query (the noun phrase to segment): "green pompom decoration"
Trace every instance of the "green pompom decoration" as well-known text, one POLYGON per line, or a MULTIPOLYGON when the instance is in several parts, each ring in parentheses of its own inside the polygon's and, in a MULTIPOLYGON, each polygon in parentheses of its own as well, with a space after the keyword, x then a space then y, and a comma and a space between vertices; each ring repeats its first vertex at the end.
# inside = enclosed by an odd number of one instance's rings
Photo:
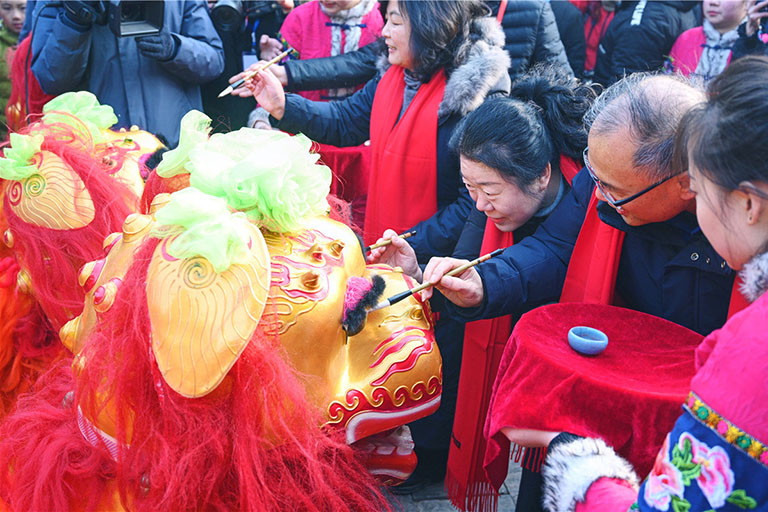
POLYGON ((40 152, 44 136, 40 134, 25 135, 16 133, 10 133, 10 146, 4 149, 4 157, 0 157, 0 178, 8 180, 21 180, 27 178, 38 171, 38 167, 33 161, 33 157, 40 152))
POLYGON ((187 166, 190 152, 196 147, 205 143, 208 139, 208 135, 211 129, 210 127, 211 119, 200 111, 194 110, 190 110, 182 119, 180 125, 180 134, 178 146, 174 149, 164 153, 161 161, 158 165, 156 169, 157 174, 165 179, 183 173, 188 172, 187 166))
POLYGON ((329 207, 326 198, 329 192, 332 177, 330 169, 326 166, 317 164, 320 155, 310 153, 312 142, 303 135, 291 136, 282 132, 244 128, 234 132, 213 135, 207 143, 196 148, 190 153, 188 167, 191 185, 209 194, 224 198, 232 208, 245 212, 248 217, 270 231, 287 232, 299 230, 305 218, 326 214, 329 207))
POLYGON ((216 272, 223 272, 236 263, 247 263, 249 256, 248 244, 251 237, 249 223, 245 215, 239 212, 232 213, 224 199, 212 196, 193 188, 187 188, 170 195, 170 202, 155 213, 157 226, 152 235, 159 238, 177 237, 168 244, 168 253, 175 258, 182 259, 200 256, 208 260, 216 272))
POLYGON ((95 144, 104 142, 104 135, 102 131, 111 127, 119 121, 111 106, 100 104, 95 95, 87 91, 76 91, 62 94, 51 100, 43 107, 44 116, 43 121, 47 123, 60 123, 68 125, 80 131, 84 126, 95 144))

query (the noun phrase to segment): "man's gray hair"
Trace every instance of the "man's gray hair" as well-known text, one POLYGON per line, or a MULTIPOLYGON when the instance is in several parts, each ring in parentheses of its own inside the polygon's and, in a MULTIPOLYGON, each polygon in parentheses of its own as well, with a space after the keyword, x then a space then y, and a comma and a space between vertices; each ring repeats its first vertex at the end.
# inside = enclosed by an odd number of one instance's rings
POLYGON ((691 107, 705 99, 701 83, 679 75, 657 75, 649 73, 635 73, 624 78, 608 88, 598 97, 584 118, 584 122, 590 133, 598 135, 612 133, 624 128, 628 129, 631 140, 636 147, 633 157, 633 165, 655 181, 677 174, 681 170, 674 167, 674 146, 675 134, 682 117, 691 107))

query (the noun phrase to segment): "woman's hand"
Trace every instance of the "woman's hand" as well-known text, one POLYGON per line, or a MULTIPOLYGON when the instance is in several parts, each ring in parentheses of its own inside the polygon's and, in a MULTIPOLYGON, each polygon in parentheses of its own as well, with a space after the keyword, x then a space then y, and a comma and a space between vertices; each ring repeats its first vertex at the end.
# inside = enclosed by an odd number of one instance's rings
POLYGON ((390 241, 390 245, 373 249, 367 259, 368 263, 383 263, 395 267, 401 267, 405 273, 419 282, 422 280, 422 272, 418 264, 417 258, 413 249, 404 239, 400 238, 394 230, 388 229, 377 242, 390 241))
POLYGON ((768 17, 768 12, 760 12, 761 8, 768 6, 768 0, 748 0, 747 7, 747 13, 746 34, 749 38, 759 30, 760 20, 768 17))
MULTIPOLYGON (((448 300, 461 307, 476 307, 482 304, 484 296, 483 286, 481 277, 474 267, 469 268, 459 275, 455 276, 446 276, 445 274, 469 261, 450 258, 432 258, 427 265, 423 273, 423 282, 432 282, 448 300)), ((428 299, 432 294, 432 287, 421 292, 424 299, 428 299)))
MULTIPOLYGON (((246 80, 244 86, 234 90, 232 94, 242 97, 253 96, 259 104, 262 107, 278 120, 283 118, 285 107, 285 93, 281 84, 275 75, 266 70, 258 73, 251 78, 246 80)), ((251 66, 243 72, 230 78, 228 82, 233 83, 242 78, 249 72, 268 63, 260 61, 251 66)))

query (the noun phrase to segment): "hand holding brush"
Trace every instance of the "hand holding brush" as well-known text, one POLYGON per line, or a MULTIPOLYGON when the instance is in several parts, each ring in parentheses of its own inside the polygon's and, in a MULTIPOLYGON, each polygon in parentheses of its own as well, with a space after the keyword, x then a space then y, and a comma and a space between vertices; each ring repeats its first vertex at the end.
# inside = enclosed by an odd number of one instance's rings
MULTIPOLYGON (((435 264, 434 280, 425 280, 423 284, 392 296, 384 300, 379 300, 384 291, 383 282, 379 276, 374 276, 373 282, 363 278, 350 278, 345 299, 344 317, 342 323, 344 329, 350 337, 360 332, 364 326, 368 313, 393 305, 423 290, 431 290, 431 287, 444 282, 446 277, 451 278, 456 275, 460 282, 465 273, 471 271, 475 273, 473 267, 503 252, 504 249, 498 249, 471 261, 441 258, 443 266, 435 264), (445 270, 445 265, 452 266, 443 273, 439 273, 441 269, 445 270)), ((433 258, 430 264, 438 259, 433 258)), ((479 287, 482 291, 482 282, 479 287)))
POLYGON ((393 230, 387 229, 376 243, 366 248, 365 253, 370 251, 370 255, 366 258, 368 263, 381 263, 396 267, 402 268, 404 273, 409 276, 420 282, 422 281, 422 272, 415 253, 411 246, 405 240, 416 233, 412 231, 399 235, 393 230))

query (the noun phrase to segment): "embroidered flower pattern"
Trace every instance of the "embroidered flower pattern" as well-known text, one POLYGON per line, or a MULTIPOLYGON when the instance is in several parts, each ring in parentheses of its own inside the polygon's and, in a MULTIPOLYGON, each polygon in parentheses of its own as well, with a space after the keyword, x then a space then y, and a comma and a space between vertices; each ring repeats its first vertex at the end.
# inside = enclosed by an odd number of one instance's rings
POLYGON ((730 466, 730 461, 726 452, 719 446, 709 447, 705 444, 700 442, 689 433, 685 431, 680 437, 677 448, 690 450, 692 463, 698 466, 699 474, 696 480, 700 488, 712 507, 716 508, 724 505, 726 499, 733 490, 735 478, 730 466))
POLYGON ((647 504, 660 511, 687 512, 691 509, 691 504, 684 496, 686 488, 695 482, 713 509, 719 508, 729 503, 745 509, 755 508, 756 504, 755 500, 747 495, 743 489, 734 490, 735 478, 728 454, 721 446, 709 447, 688 432, 683 432, 670 452, 669 447, 670 441, 668 435, 657 457, 652 470, 644 486, 644 498, 647 504))
POLYGON ((649 475, 645 485, 644 498, 648 504, 659 510, 668 511, 673 496, 682 497, 684 490, 682 473, 670 462, 669 455, 669 436, 668 434, 661 449, 658 454, 651 472, 649 475))

